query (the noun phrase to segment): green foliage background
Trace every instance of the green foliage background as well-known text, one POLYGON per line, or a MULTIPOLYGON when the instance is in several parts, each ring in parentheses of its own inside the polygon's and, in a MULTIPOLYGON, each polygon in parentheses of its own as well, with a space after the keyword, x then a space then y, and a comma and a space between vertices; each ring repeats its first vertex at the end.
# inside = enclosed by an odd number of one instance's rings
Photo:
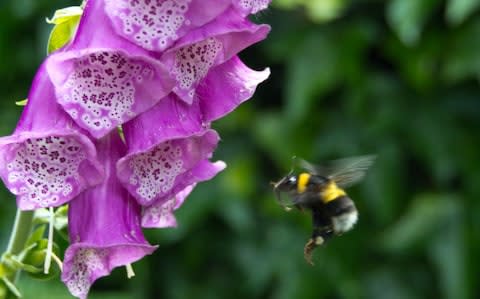
MULTIPOLYGON (((254 17, 254 21, 270 23, 273 29, 267 40, 245 51, 241 57, 258 70, 269 65, 272 77, 260 86, 254 98, 227 117, 213 124, 223 137, 215 157, 228 163, 228 168, 212 181, 199 185, 178 213, 179 228, 147 231, 149 241, 161 245, 155 254, 134 265, 138 277, 127 282, 124 269, 117 269, 112 276, 97 281, 89 298, 188 298, 205 299, 228 298, 383 298, 479 298, 480 206, 480 85, 480 0, 356 0, 273 0, 273 8, 254 17), (275 202, 269 183, 288 172, 293 154, 314 162, 360 154, 378 154, 378 159, 365 181, 349 191, 360 211, 360 220, 355 230, 333 240, 315 253, 315 266, 311 267, 303 261, 303 246, 310 235, 310 216, 299 212, 286 213, 275 202)), ((35 71, 44 57, 50 26, 43 21, 56 10, 79 2, 63 0, 0 0, 0 134, 11 134, 21 109, 13 103, 25 98, 35 71)), ((49 282, 36 281, 24 276, 20 284, 26 298, 71 298, 57 279, 49 282)), ((0 244, 5 248, 15 209, 14 198, 3 189, 1 193, 0 244)))

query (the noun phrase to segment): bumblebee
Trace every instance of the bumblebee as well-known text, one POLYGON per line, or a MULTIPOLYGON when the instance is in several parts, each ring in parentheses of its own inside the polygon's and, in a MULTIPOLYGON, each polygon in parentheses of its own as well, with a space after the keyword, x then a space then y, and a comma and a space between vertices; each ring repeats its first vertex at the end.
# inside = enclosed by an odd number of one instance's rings
POLYGON ((313 265, 312 258, 312 253, 315 248, 323 244, 333 236, 342 234, 352 229, 358 219, 358 212, 353 201, 347 194, 344 189, 360 181, 365 175, 366 171, 374 162, 375 156, 358 156, 332 161, 320 166, 314 165, 304 160, 298 159, 301 172, 294 175, 293 170, 279 181, 272 184, 277 200, 287 211, 294 207, 300 210, 308 210, 312 213, 313 230, 312 235, 304 247, 304 256, 306 261, 313 265))

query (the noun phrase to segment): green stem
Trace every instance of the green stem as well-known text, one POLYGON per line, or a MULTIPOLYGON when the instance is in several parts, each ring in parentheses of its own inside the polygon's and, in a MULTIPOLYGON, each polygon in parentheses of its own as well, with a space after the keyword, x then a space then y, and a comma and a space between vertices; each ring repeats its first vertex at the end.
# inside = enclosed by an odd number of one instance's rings
MULTIPOLYGON (((14 226, 11 234, 8 246, 6 252, 13 255, 19 254, 24 248, 30 234, 32 228, 34 213, 34 211, 22 211, 17 209, 14 226)), ((13 273, 9 278, 12 282, 16 277, 16 273, 13 273)))

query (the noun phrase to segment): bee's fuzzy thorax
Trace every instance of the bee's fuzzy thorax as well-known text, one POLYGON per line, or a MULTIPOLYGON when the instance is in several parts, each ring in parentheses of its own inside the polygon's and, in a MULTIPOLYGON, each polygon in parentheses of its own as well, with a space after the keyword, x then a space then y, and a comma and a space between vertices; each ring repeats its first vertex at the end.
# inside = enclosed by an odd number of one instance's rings
POLYGON ((346 195, 345 191, 337 186, 337 185, 334 181, 330 181, 327 186, 323 189, 321 193, 322 200, 325 204, 336 199, 342 196, 346 195))
POLYGON ((310 180, 311 176, 309 173, 302 173, 298 175, 297 190, 297 191, 299 194, 304 193, 310 180))

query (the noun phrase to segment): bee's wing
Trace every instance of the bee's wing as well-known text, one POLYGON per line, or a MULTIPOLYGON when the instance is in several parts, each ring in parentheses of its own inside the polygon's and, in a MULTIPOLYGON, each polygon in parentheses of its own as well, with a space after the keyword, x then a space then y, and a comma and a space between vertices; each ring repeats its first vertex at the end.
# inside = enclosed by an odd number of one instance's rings
POLYGON ((325 165, 316 165, 312 164, 305 160, 299 158, 295 158, 299 166, 303 169, 312 174, 319 175, 326 177, 328 177, 328 174, 330 171, 329 167, 325 165))
POLYGON ((311 173, 327 177, 335 181, 337 185, 343 188, 346 188, 359 182, 365 175, 368 168, 374 163, 376 156, 372 155, 367 155, 363 156, 358 156, 341 159, 327 162, 325 165, 314 165, 304 160, 299 160, 299 165, 303 168, 311 173))
POLYGON ((376 157, 373 155, 368 155, 364 156, 360 156, 342 159, 332 162, 335 164, 328 176, 337 183, 337 185, 343 188, 346 188, 355 184, 362 180, 364 177, 368 168, 374 163, 376 157))

